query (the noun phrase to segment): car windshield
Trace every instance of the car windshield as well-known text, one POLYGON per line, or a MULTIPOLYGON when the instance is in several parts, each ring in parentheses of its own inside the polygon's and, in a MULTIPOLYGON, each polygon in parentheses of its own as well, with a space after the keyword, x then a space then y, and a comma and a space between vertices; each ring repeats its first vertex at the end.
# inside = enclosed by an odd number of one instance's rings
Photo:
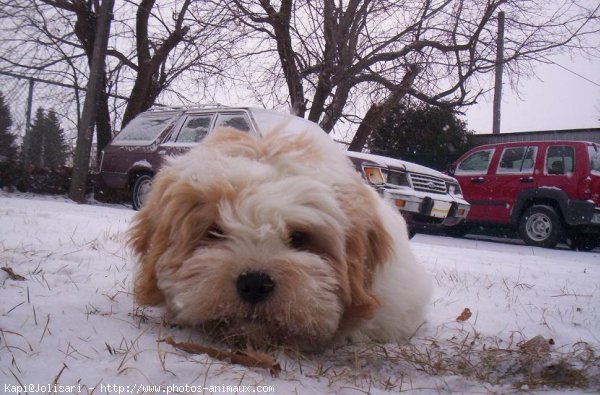
POLYGON ((180 114, 171 112, 167 113, 147 113, 137 117, 130 121, 124 129, 115 137, 114 141, 120 144, 149 144, 155 140, 166 128, 173 124, 173 120, 180 114))
POLYGON ((485 149, 473 153, 463 160, 458 166, 455 172, 456 174, 481 173, 486 173, 494 150, 492 149, 485 149))

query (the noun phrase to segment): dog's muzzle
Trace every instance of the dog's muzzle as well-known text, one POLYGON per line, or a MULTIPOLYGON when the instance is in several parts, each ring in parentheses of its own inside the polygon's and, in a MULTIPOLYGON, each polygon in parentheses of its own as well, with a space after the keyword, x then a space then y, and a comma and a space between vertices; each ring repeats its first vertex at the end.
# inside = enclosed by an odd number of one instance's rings
POLYGON ((252 304, 256 304, 264 301, 268 298, 275 288, 275 284, 271 277, 267 274, 262 272, 247 272, 240 275, 237 279, 237 283, 236 285, 238 294, 243 301, 252 304))

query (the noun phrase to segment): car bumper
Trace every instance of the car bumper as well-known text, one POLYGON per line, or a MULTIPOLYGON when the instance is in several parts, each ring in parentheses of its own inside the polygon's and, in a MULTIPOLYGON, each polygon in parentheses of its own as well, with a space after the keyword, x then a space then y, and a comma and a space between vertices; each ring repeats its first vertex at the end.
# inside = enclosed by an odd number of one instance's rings
POLYGON ((596 209, 594 214, 592 215, 591 222, 593 224, 600 226, 600 209, 596 209))
POLYGON ((435 224, 443 226, 453 226, 463 221, 466 217, 470 209, 470 204, 459 196, 454 195, 437 195, 429 193, 423 193, 411 190, 404 192, 400 189, 384 189, 379 192, 385 200, 400 211, 408 222, 415 224, 421 223, 430 225, 435 224))
POLYGON ((566 209, 565 218, 567 224, 576 226, 579 225, 587 225, 600 227, 600 207, 596 207, 592 201, 588 200, 570 200, 567 205, 566 209))
POLYGON ((591 234, 600 236, 600 207, 596 207, 592 201, 586 200, 573 200, 568 203, 565 214, 565 220, 569 226, 571 233, 591 234))

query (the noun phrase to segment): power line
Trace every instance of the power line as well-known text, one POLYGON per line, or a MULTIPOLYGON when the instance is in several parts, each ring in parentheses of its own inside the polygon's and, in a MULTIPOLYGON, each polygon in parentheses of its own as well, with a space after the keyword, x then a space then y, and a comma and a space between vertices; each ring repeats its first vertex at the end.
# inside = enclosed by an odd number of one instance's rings
MULTIPOLYGON (((45 79, 37 77, 27 76, 10 72, 0 70, 0 75, 4 75, 15 78, 20 79, 25 79, 31 81, 37 82, 54 85, 67 88, 76 89, 86 92, 86 87, 81 87, 60 82, 45 79)), ((115 98, 125 100, 129 100, 129 98, 124 96, 108 93, 107 96, 115 98)))
POLYGON ((542 58, 545 60, 565 70, 566 71, 571 73, 588 82, 600 87, 600 83, 598 83, 574 71, 551 60, 547 58, 542 58))

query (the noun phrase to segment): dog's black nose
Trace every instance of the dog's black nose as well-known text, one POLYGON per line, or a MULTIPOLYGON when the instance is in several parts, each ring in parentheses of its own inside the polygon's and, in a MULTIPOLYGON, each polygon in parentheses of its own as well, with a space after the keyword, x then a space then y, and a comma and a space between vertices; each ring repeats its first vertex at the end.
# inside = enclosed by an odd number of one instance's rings
POLYGON ((275 288, 275 284, 271 277, 264 273, 260 272, 249 272, 241 274, 238 278, 236 286, 239 295, 243 301, 253 304, 259 303, 267 299, 274 289, 275 288))

